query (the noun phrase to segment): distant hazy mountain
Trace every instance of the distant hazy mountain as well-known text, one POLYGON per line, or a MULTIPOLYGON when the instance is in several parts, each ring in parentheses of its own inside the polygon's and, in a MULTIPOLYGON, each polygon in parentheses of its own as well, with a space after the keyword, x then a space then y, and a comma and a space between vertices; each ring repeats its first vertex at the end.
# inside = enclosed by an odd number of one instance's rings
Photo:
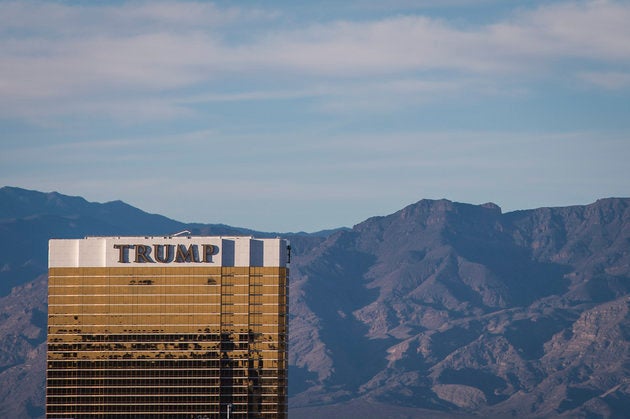
MULTIPOLYGON (((313 234, 286 234, 292 243, 290 343, 290 417, 459 417, 470 415, 489 417, 626 417, 630 409, 630 199, 610 199, 583 206, 537 209, 503 214, 494 203, 477 206, 446 201, 420 201, 394 214, 369 219, 353 228, 313 234)), ((81 198, 2 187, 0 199, 0 417, 40 417, 43 413, 45 356, 47 239, 51 237, 82 237, 88 235, 163 235, 187 229, 199 234, 270 234, 221 225, 184 224, 161 216, 146 213, 121 202, 90 203, 81 198)))

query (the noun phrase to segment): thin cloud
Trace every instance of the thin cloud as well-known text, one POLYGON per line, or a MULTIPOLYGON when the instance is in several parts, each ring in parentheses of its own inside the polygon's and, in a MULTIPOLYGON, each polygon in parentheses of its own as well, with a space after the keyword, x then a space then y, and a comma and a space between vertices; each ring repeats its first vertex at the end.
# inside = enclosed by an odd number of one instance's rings
POLYGON ((519 13, 512 19, 487 26, 461 28, 449 22, 420 16, 402 16, 369 22, 336 22, 314 26, 288 34, 281 33, 250 49, 249 54, 261 48, 270 62, 281 63, 306 74, 346 76, 361 76, 435 70, 436 69, 485 74, 522 73, 551 67, 560 60, 574 58, 612 63, 630 64, 630 5, 601 2, 569 3, 539 8, 533 11, 519 13))
MULTIPOLYGON (((0 2, 0 101, 0 111, 4 116, 32 117, 31 108, 42 115, 72 108, 89 98, 110 97, 100 103, 110 105, 110 111, 96 110, 94 114, 128 116, 127 110, 121 111, 123 103, 144 98, 154 105, 142 107, 141 119, 179 118, 187 114, 180 108, 190 90, 197 89, 195 95, 213 100, 261 100, 262 86, 289 78, 298 92, 313 92, 322 102, 322 109, 359 108, 382 97, 382 89, 369 89, 376 84, 388 87, 390 106, 407 105, 410 95, 400 91, 396 83, 424 92, 450 90, 463 93, 468 86, 459 80, 472 77, 487 84, 488 90, 502 90, 502 85, 525 85, 534 78, 547 80, 573 78, 591 80, 595 86, 615 85, 611 72, 606 78, 601 75, 614 65, 618 74, 629 73, 630 62, 630 5, 616 2, 568 2, 517 12, 508 19, 488 25, 466 26, 421 15, 387 17, 370 21, 334 21, 316 24, 305 21, 303 29, 292 29, 281 21, 278 11, 250 10, 239 7, 223 8, 210 3, 165 1, 81 6, 40 2, 0 2), (226 94, 223 85, 238 82, 246 88, 226 94), (253 23, 253 34, 239 38, 233 35, 253 23), (321 85, 341 85, 336 93, 322 92, 321 85), (584 70, 593 66, 604 68, 599 78, 584 70), (362 96, 352 92, 360 83, 365 83, 362 96), (434 79, 436 71, 442 74, 441 80, 434 79)), ((269 98, 291 95, 266 91, 269 98)), ((622 77, 617 77, 617 84, 626 85, 622 77)))
POLYGON ((279 18, 278 12, 253 8, 231 7, 219 7, 210 2, 192 1, 131 1, 115 4, 104 3, 75 6, 68 4, 39 1, 7 1, 0 3, 0 33, 18 34, 26 37, 43 35, 56 37, 79 36, 92 36, 105 34, 132 35, 154 30, 171 32, 188 31, 194 29, 213 30, 246 23, 269 22, 279 18))
POLYGON ((586 72, 578 74, 580 78, 585 81, 596 86, 611 90, 630 89, 630 72, 612 72, 586 72))

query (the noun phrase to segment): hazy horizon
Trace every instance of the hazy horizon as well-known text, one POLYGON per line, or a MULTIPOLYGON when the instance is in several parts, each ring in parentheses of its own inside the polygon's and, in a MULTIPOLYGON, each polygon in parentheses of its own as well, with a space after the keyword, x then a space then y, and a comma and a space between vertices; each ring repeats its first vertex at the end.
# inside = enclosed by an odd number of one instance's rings
POLYGON ((0 184, 80 196, 99 203, 120 199, 143 210, 185 222, 221 223, 263 231, 314 231, 356 224, 371 216, 388 214, 424 198, 473 203, 494 202, 506 212, 519 209, 587 204, 606 197, 628 196, 630 141, 630 4, 618 1, 531 1, 517 2, 453 0, 436 5, 422 0, 372 1, 274 2, 117 1, 113 3, 16 1, 0 1, 0 126, 3 132, 0 159, 0 184))

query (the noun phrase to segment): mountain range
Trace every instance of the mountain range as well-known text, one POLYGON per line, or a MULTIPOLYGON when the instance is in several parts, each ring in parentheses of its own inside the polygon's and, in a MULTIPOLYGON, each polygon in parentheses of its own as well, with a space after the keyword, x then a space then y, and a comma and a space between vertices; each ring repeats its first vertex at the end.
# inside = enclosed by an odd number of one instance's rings
POLYGON ((81 198, 4 186, 0 191, 0 417, 43 417, 47 287, 47 242, 49 238, 79 238, 88 235, 163 235, 189 229, 193 234, 283 236, 292 242, 290 293, 290 418, 337 417, 437 417, 627 417, 630 407, 630 198, 607 198, 588 205, 503 212, 494 204, 474 205, 441 200, 422 200, 390 215, 370 218, 353 227, 314 233, 267 233, 219 224, 187 224, 142 211, 122 202, 92 203, 81 198))

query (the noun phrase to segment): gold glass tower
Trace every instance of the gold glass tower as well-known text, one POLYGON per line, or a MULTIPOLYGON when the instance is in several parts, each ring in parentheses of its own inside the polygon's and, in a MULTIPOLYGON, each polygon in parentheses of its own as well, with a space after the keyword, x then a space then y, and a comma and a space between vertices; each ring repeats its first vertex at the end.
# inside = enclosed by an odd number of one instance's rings
POLYGON ((256 239, 249 237, 176 237, 91 237, 79 240, 51 240, 49 244, 49 295, 46 411, 49 418, 287 418, 287 365, 288 261, 287 242, 281 239, 256 239))

